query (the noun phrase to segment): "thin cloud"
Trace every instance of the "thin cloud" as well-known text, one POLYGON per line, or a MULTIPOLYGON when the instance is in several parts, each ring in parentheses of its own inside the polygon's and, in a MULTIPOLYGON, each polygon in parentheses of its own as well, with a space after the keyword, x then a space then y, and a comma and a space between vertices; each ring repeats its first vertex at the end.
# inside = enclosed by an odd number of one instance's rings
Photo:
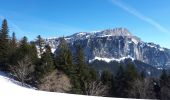
MULTIPOLYGON (((17 34, 20 33, 18 34, 22 33, 25 33, 20 27, 13 22, 11 20, 7 19, 9 24, 10 24, 11 28, 18 32, 17 34)), ((0 20, 2 20, 6 19, 4 16, 0 15, 0 20)))
POLYGON ((0 20, 3 20, 4 18, 4 17, 0 15, 0 20))
POLYGON ((114 4, 127 12, 142 20, 148 23, 156 28, 160 31, 164 33, 168 33, 169 34, 170 33, 169 30, 168 30, 164 27, 154 20, 144 15, 135 9, 124 3, 119 0, 111 0, 114 4))

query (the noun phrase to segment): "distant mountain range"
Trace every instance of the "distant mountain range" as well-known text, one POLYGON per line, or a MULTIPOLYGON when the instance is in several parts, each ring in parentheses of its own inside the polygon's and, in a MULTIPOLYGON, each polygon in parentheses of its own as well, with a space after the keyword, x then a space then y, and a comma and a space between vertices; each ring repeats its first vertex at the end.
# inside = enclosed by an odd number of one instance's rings
MULTIPOLYGON (((75 47, 76 45, 80 45, 83 47, 86 59, 89 63, 93 63, 97 60, 98 61, 103 61, 107 63, 116 62, 120 63, 126 59, 130 59, 133 61, 138 61, 147 65, 151 66, 157 70, 170 68, 170 49, 164 48, 156 44, 152 43, 147 43, 141 40, 139 37, 135 36, 131 33, 125 28, 116 28, 114 29, 109 29, 101 31, 95 32, 82 32, 76 33, 70 36, 65 37, 65 39, 69 45, 72 51, 75 51, 75 47)), ((46 39, 46 44, 49 44, 52 48, 53 51, 55 51, 60 43, 60 39, 58 38, 49 38, 51 39, 46 39)))

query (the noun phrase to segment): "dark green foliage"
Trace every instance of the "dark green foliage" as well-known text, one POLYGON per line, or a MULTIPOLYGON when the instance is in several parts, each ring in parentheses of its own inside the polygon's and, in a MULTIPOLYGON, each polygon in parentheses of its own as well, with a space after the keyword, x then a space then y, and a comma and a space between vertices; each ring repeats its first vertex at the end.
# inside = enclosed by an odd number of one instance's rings
POLYGON ((8 63, 9 51, 9 40, 8 31, 9 33, 7 21, 5 18, 2 23, 2 26, 0 32, 0 69, 7 70, 8 70, 7 61, 8 63))
POLYGON ((43 38, 39 35, 37 37, 36 43, 38 47, 40 55, 40 57, 42 53, 43 55, 44 45, 45 47, 45 42, 43 38))
MULTIPOLYGON (((19 42, 19 46, 16 51, 16 54, 13 56, 15 56, 13 60, 15 61, 18 61, 24 58, 26 55, 30 57, 30 55, 32 55, 31 45, 28 43, 27 38, 28 37, 23 37, 23 39, 19 42), (15 59, 16 60, 14 60, 14 59, 15 59)), ((14 62, 14 63, 15 63, 16 62, 14 62)))
POLYGON ((20 42, 19 50, 19 54, 21 58, 21 59, 26 55, 28 55, 32 53, 31 51, 30 53, 30 48, 31 48, 28 42, 28 40, 26 36, 24 36, 22 40, 20 42))
POLYGON ((125 85, 126 89, 125 87, 126 95, 128 98, 130 96, 128 90, 129 92, 132 88, 135 80, 139 78, 139 76, 135 67, 133 64, 129 64, 126 66, 127 68, 125 72, 125 81, 126 85, 125 83, 126 87, 125 85))
POLYGON ((132 88, 135 80, 139 78, 139 76, 135 67, 133 64, 128 64, 126 67, 125 71, 123 68, 123 67, 120 66, 120 67, 117 74, 115 78, 115 96, 120 97, 129 97, 129 92, 132 88))
POLYGON ((160 99, 163 100, 170 100, 170 77, 164 69, 162 72, 161 78, 160 76, 160 99))
POLYGON ((167 85, 168 83, 167 84, 168 76, 166 71, 165 68, 162 72, 161 76, 160 77, 160 85, 163 86, 167 85))
POLYGON ((76 49, 76 54, 74 58, 74 68, 73 66, 74 73, 72 77, 73 83, 72 81, 73 87, 73 93, 84 94, 85 94, 85 83, 90 83, 90 82, 98 79, 98 77, 97 73, 93 68, 89 68, 86 63, 85 60, 84 54, 83 50, 81 46, 77 46, 76 49))
POLYGON ((85 76, 87 76, 87 72, 85 63, 84 54, 82 48, 79 46, 77 46, 76 51, 76 55, 74 59, 74 64, 75 76, 77 77, 73 77, 74 79, 72 80, 75 80, 73 84, 73 92, 81 94, 83 94, 84 85, 87 77, 85 76))
POLYGON ((115 87, 113 88, 116 88, 112 91, 114 91, 114 95, 117 97, 126 97, 126 89, 125 91, 126 87, 126 83, 127 84, 125 79, 126 77, 125 76, 125 72, 122 66, 120 66, 117 73, 115 77, 115 87))
POLYGON ((88 69, 89 71, 89 76, 88 76, 90 81, 95 81, 99 79, 99 75, 95 69, 94 68, 90 68, 90 65, 88 69))
POLYGON ((38 80, 42 78, 43 77, 45 77, 43 76, 51 72, 55 69, 54 60, 53 56, 51 52, 51 47, 47 45, 45 48, 45 52, 43 53, 41 59, 40 57, 39 64, 38 62, 36 69, 36 73, 35 71, 38 80))
POLYGON ((143 70, 140 74, 140 77, 142 80, 146 78, 145 72, 143 70))
POLYGON ((13 31, 12 36, 12 37, 10 41, 10 49, 13 49, 11 51, 15 50, 17 46, 17 41, 15 33, 13 31))
POLYGON ((73 70, 72 55, 70 50, 64 38, 61 38, 59 47, 57 51, 55 59, 58 70, 59 69, 63 71, 68 75, 70 75, 71 74, 73 70))
POLYGON ((16 61, 16 57, 15 59, 16 55, 17 45, 17 40, 14 32, 13 31, 12 37, 10 41, 10 45, 9 43, 10 47, 9 51, 10 49, 9 54, 9 61, 8 61, 10 65, 13 65, 16 61))
POLYGON ((126 66, 127 68, 125 72, 125 74, 128 79, 126 80, 133 81, 139 77, 139 76, 135 67, 134 64, 129 64, 126 66))
POLYGON ((113 96, 114 95, 114 91, 113 91, 115 87, 115 82, 114 77, 111 71, 107 70, 104 70, 101 75, 101 80, 104 85, 107 86, 108 89, 108 93, 105 95, 109 96, 113 96))
POLYGON ((31 51, 30 56, 31 58, 33 63, 36 64, 38 60, 38 54, 35 42, 31 42, 30 45, 30 53, 31 51))
POLYGON ((113 78, 113 74, 108 70, 106 70, 102 72, 101 77, 101 81, 104 83, 102 84, 107 84, 111 85, 112 83, 113 78))
POLYGON ((42 65, 44 68, 45 72, 48 72, 46 73, 53 71, 55 69, 53 57, 52 55, 50 46, 47 45, 45 49, 45 52, 43 54, 41 59, 42 65))

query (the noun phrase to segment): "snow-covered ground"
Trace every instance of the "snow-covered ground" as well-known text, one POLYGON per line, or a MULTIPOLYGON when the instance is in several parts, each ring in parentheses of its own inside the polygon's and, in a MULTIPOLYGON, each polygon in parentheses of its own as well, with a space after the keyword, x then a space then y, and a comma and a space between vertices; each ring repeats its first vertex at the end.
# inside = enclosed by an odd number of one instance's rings
POLYGON ((2 72, 0 72, 0 100, 126 100, 128 99, 114 98, 98 97, 90 96, 76 95, 72 94, 60 93, 48 92, 35 90, 34 88, 23 87, 20 85, 21 83, 10 78, 4 73, 2 72))

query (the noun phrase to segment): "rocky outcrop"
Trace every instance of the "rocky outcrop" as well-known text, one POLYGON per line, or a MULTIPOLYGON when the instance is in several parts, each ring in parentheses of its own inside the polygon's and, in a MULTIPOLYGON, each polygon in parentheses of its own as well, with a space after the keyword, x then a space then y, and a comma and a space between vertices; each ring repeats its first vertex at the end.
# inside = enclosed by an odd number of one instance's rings
MULTIPOLYGON (((85 54, 88 61, 94 60, 95 58, 99 58, 101 59, 106 58, 112 60, 118 60, 125 58, 133 58, 134 60, 138 60, 147 64, 149 64, 157 68, 169 68, 170 66, 170 50, 165 48, 161 48, 160 46, 153 43, 147 43, 143 41, 139 38, 135 36, 132 35, 127 29, 123 28, 117 28, 113 29, 108 29, 103 31, 95 32, 90 32, 92 33, 86 32, 82 32, 76 33, 70 36, 65 37, 65 38, 73 52, 74 53, 75 46, 77 45, 81 45, 84 49, 85 54)), ((60 39, 58 38, 54 38, 52 39, 46 39, 46 43, 51 45, 53 49, 54 47, 56 50, 60 42, 60 39)))

